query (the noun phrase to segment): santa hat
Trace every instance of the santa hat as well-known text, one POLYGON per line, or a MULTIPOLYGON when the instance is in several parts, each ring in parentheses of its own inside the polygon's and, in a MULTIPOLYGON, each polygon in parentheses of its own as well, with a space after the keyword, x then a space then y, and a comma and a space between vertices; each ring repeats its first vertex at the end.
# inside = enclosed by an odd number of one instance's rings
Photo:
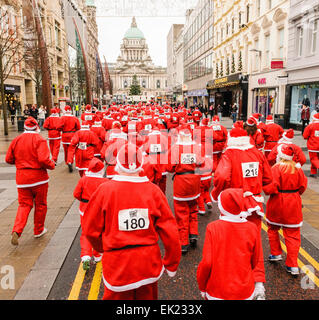
POLYGON ((230 188, 225 190, 219 195, 218 200, 218 206, 221 213, 221 217, 225 216, 229 219, 234 222, 247 222, 246 217, 252 214, 252 212, 259 212, 260 208, 258 204, 254 198, 252 193, 246 192, 242 189, 236 188, 230 188))
POLYGON ((202 118, 201 125, 203 126, 207 126, 209 123, 209 119, 208 118, 204 118, 203 120, 202 118))
POLYGON ((252 114, 252 116, 256 121, 258 123, 261 116, 263 116, 259 113, 254 113, 256 114, 252 114))
POLYGON ((184 125, 181 126, 178 133, 180 135, 178 136, 187 137, 191 137, 192 135, 190 130, 188 126, 184 124, 184 125))
POLYGON ((219 116, 214 116, 212 120, 214 123, 219 123, 220 121, 220 120, 219 116))
POLYGON ((70 106, 68 105, 66 106, 65 107, 65 112, 67 113, 71 113, 72 110, 70 106))
POLYGON ((232 128, 242 128, 243 130, 243 121, 239 120, 237 121, 233 124, 232 128))
POLYGON ((51 114, 57 114, 58 113, 57 109, 53 108, 51 110, 51 114))
POLYGON ((256 127, 258 123, 255 117, 251 116, 253 117, 248 118, 246 122, 246 123, 248 126, 252 126, 256 125, 256 127))
POLYGON ((266 124, 274 123, 274 121, 272 115, 268 115, 266 119, 266 124))
POLYGON ((81 128, 82 129, 90 129, 90 125, 89 122, 85 121, 82 121, 81 128))
POLYGON ((92 108, 91 105, 87 104, 89 105, 86 105, 85 110, 87 111, 91 111, 92 108))
POLYGON ((28 131, 37 131, 35 130, 39 129, 38 123, 33 117, 29 117, 25 120, 24 125, 24 129, 28 131))
POLYGON ((311 122, 319 122, 319 113, 316 113, 313 117, 313 121, 311 122))
POLYGON ((122 127, 121 123, 118 121, 114 121, 112 124, 112 128, 115 129, 121 129, 122 127))
POLYGON ((289 161, 293 160, 294 154, 294 150, 290 145, 284 144, 280 144, 278 147, 278 157, 285 160, 289 160, 289 161))
POLYGON ((284 131, 283 138, 283 139, 291 142, 293 140, 294 136, 294 130, 292 129, 288 129, 285 133, 284 131))
POLYGON ((227 146, 228 148, 237 147, 243 148, 246 150, 251 148, 252 146, 250 143, 250 138, 248 135, 247 131, 242 128, 238 127, 235 127, 230 131, 228 135, 227 146))
POLYGON ((92 173, 99 176, 103 176, 104 172, 104 163, 100 160, 98 158, 94 157, 90 162, 89 165, 88 170, 86 174, 86 175, 90 175, 87 173, 92 173))
POLYGON ((120 170, 126 173, 130 173, 132 174, 137 173, 142 170, 143 162, 144 164, 143 155, 141 149, 136 145, 129 143, 123 146, 119 151, 117 157, 117 165, 116 170, 120 170))

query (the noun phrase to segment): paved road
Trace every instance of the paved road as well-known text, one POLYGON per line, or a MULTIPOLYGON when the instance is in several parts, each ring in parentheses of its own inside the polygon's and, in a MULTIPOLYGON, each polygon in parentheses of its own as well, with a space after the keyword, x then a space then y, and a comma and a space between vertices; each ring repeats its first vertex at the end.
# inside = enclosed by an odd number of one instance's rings
MULTIPOLYGON (((265 287, 268 300, 315 300, 319 299, 319 264, 315 261, 319 261, 319 250, 303 237, 301 254, 299 254, 299 266, 307 265, 310 272, 309 277, 312 277, 313 281, 309 280, 308 275, 302 274, 297 277, 293 277, 285 271, 284 266, 285 254, 283 255, 284 259, 278 263, 270 263, 266 260, 269 254, 269 248, 265 224, 262 233, 262 238, 265 261, 266 277, 266 283, 265 287)), ((92 264, 91 268, 85 275, 82 271, 80 265, 80 247, 79 243, 80 229, 67 257, 48 298, 50 300, 64 300, 68 299, 83 300, 88 300, 102 299, 103 295, 103 284, 101 280, 101 267, 100 263, 96 265, 92 264)), ((159 299, 164 300, 200 300, 201 298, 196 281, 196 270, 201 257, 206 227, 208 223, 217 219, 219 215, 217 206, 214 205, 212 212, 203 217, 199 216, 199 232, 200 236, 197 248, 190 251, 187 255, 183 256, 176 277, 171 279, 165 273, 159 282, 159 299)), ((173 211, 172 190, 171 178, 168 181, 167 195, 170 205, 173 211)))

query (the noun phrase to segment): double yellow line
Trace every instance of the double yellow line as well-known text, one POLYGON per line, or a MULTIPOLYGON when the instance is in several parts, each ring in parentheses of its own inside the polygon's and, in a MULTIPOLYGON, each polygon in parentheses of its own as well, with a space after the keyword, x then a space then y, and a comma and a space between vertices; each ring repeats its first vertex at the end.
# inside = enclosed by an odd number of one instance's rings
MULTIPOLYGON (((302 261, 298 258, 297 262, 299 267, 311 280, 319 289, 319 279, 302 261)), ((319 263, 310 255, 302 248, 300 248, 299 253, 302 256, 318 271, 319 271, 319 263)), ((287 249, 284 243, 280 240, 281 246, 284 252, 287 254, 287 249)), ((262 222, 262 228, 266 233, 268 229, 268 228, 264 222, 262 222)), ((282 237, 283 237, 283 233, 281 229, 280 228, 279 232, 282 237)))
MULTIPOLYGON (((99 261, 96 265, 94 276, 91 284, 90 291, 88 296, 88 300, 97 300, 98 298, 102 276, 102 263, 99 261)), ((78 300, 82 286, 86 273, 87 272, 83 270, 82 263, 80 263, 71 291, 69 295, 68 300, 78 300)))

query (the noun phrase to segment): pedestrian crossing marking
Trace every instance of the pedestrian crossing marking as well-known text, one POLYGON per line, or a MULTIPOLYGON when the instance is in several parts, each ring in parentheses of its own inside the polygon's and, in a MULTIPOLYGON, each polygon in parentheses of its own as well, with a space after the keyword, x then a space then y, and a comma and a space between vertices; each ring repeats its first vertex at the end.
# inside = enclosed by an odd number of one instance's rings
POLYGON ((68 300, 78 300, 81 288, 85 277, 86 272, 87 271, 83 270, 82 263, 80 263, 77 274, 73 283, 71 291, 69 295, 68 300))
POLYGON ((96 267, 93 280, 92 281, 90 291, 88 296, 88 300, 97 300, 100 291, 100 287, 102 276, 102 263, 101 261, 96 264, 96 267))

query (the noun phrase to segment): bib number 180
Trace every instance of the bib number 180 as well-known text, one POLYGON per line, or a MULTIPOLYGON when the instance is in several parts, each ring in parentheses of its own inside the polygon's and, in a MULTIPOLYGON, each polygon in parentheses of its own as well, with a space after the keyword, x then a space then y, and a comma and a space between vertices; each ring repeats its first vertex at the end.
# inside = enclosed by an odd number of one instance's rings
POLYGON ((119 228, 120 231, 131 231, 144 230, 149 228, 149 222, 148 209, 128 209, 126 210, 122 210, 120 211, 118 216, 119 228))

